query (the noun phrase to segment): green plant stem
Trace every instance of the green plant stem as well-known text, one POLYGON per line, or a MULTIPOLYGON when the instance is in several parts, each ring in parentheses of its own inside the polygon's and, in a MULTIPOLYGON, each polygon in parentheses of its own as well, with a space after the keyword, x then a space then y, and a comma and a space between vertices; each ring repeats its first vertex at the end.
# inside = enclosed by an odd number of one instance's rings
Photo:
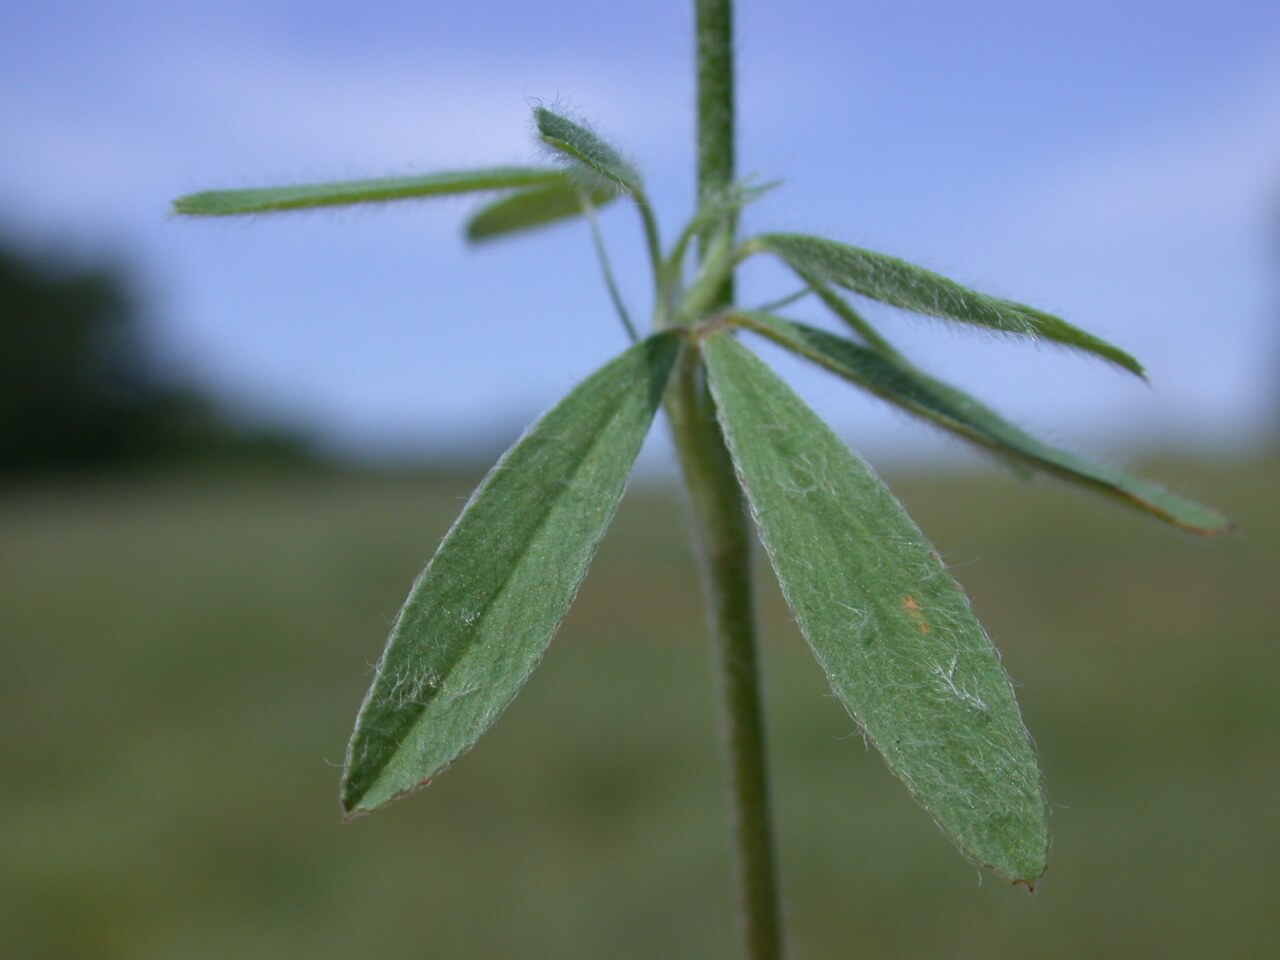
POLYGON ((656 284, 661 285, 664 279, 663 269, 664 265, 656 218, 646 195, 642 193, 635 193, 634 198, 641 217, 644 232, 647 251, 652 267, 656 284))
POLYGON ((591 203, 585 202, 583 210, 588 221, 593 244, 601 267, 605 284, 616 311, 632 343, 637 342, 639 338, 616 281, 596 215, 595 207, 591 203))
POLYGON ((768 786, 752 576, 752 537, 743 499, 705 382, 704 370, 697 346, 687 343, 674 373, 666 407, 695 519, 695 541, 702 571, 721 690, 723 729, 733 817, 733 836, 736 849, 736 884, 742 919, 746 956, 751 960, 777 960, 782 957, 782 934, 768 786))
POLYGON ((804 289, 796 291, 789 295, 772 301, 755 308, 755 312, 766 313, 774 313, 810 295, 814 291, 807 287, 804 289))
MULTIPOLYGON (((691 337, 682 352, 668 396, 667 410, 695 518, 696 536, 720 681, 723 726, 736 851, 736 886, 741 911, 745 954, 749 960, 780 960, 783 940, 769 796, 756 622, 752 593, 752 535, 745 504, 705 380, 705 371, 696 342, 691 337)), ((700 199, 728 189, 734 178, 734 85, 731 0, 696 0, 698 151, 698 186, 700 199)), ((737 214, 729 210, 725 220, 699 233, 699 259, 704 261, 720 237, 732 249, 737 214)), ((733 304, 734 288, 731 268, 709 307, 722 310, 733 304)))
POLYGON ((810 280, 812 289, 824 303, 830 309, 864 340, 867 345, 892 359, 905 362, 905 358, 856 311, 851 307, 845 299, 836 293, 826 284, 810 280))
MULTIPOLYGON (((735 177, 735 107, 732 14, 732 0, 696 0, 698 155, 698 193, 700 207, 705 198, 729 189, 735 177)), ((736 232, 737 210, 728 209, 723 223, 707 225, 699 234, 699 257, 703 257, 719 231, 726 230, 732 237, 736 232)), ((723 286, 719 305, 728 307, 734 300, 734 284, 731 276, 723 286)))

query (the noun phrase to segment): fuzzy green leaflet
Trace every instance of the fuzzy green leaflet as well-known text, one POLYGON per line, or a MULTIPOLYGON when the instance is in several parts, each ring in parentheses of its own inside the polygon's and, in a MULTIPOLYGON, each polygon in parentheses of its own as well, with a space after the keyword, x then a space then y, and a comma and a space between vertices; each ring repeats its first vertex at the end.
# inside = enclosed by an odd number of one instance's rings
POLYGON ((513 698, 539 660, 568 609, 621 496, 634 461, 658 407, 681 343, 677 335, 667 332, 642 341, 584 381, 520 439, 486 477, 418 580, 396 620, 372 685, 361 708, 349 748, 340 796, 347 814, 369 812, 425 783, 475 742, 513 698))
POLYGON ((534 110, 535 122, 543 142, 565 157, 614 182, 631 193, 640 193, 642 185, 640 174, 610 145, 588 128, 548 109, 540 107, 534 110))
POLYGON ((1075 483, 1086 485, 1188 531, 1206 535, 1222 534, 1231 528, 1230 521, 1219 512, 1141 478, 1095 462, 1035 438, 965 392, 917 370, 905 362, 808 325, 757 312, 738 313, 743 325, 904 409, 985 448, 1075 483))
POLYGON ((822 238, 797 234, 773 233, 754 238, 760 249, 775 253, 803 277, 834 283, 867 297, 911 311, 1012 334, 1047 339, 1097 355, 1142 377, 1143 369, 1136 359, 1117 347, 1048 313, 1014 302, 974 291, 938 274, 898 258, 822 238))
POLYGON ((606 205, 618 196, 618 189, 610 182, 592 189, 584 187, 567 175, 563 179, 516 192, 490 203, 475 213, 467 223, 466 232, 467 239, 473 242, 486 241, 533 229, 582 215, 589 205, 596 208, 606 205))
POLYGON ((881 481, 775 374, 728 333, 709 335, 703 347, 718 414, 743 488, 790 607, 833 688, 890 767, 959 847, 975 860, 1011 880, 1030 884, 1043 873, 1048 842, 1044 802, 1037 765, 1007 677, 996 651, 970 609, 966 597, 925 538, 881 481))
POLYGON ((527 187, 555 182, 563 177, 563 172, 554 167, 495 167, 472 170, 442 172, 417 176, 337 181, 314 184, 232 190, 203 191, 178 198, 173 203, 174 213, 198 216, 224 216, 382 202, 527 187))

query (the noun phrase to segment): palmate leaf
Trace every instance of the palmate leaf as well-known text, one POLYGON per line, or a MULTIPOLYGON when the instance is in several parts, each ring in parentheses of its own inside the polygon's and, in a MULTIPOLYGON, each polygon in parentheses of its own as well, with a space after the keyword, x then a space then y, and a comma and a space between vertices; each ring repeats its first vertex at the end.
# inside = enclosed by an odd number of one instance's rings
POLYGON ((1095 354, 1142 377, 1143 366, 1126 352, 1052 315, 1021 304, 976 292, 929 270, 897 258, 814 236, 779 233, 761 235, 752 241, 762 249, 775 253, 803 276, 834 283, 875 300, 920 313, 1013 334, 1043 338, 1095 354))
POLYGON ((971 611, 967 599, 938 556, 878 477, 763 363, 726 332, 707 336, 703 349, 719 417, 746 496, 790 608, 835 691, 897 776, 966 854, 1010 880, 1030 884, 1044 871, 1048 839, 1045 804, 1035 758, 999 656, 971 611))
POLYGON ((563 180, 564 172, 554 167, 495 167, 412 176, 354 180, 292 186, 199 192, 178 198, 173 203, 174 213, 197 216, 222 216, 371 203, 527 187, 563 180))
POLYGON ((664 333, 642 341, 586 379, 515 444, 486 477, 414 586, 394 625, 372 685, 359 712, 348 751, 341 791, 342 807, 348 815, 369 812, 425 783, 477 740, 513 698, 536 665, 568 609, 621 496, 630 471, 659 403, 681 343, 676 333, 664 333))
POLYGON ((642 180, 638 172, 610 145, 588 128, 543 107, 534 109, 535 122, 543 142, 567 158, 616 183, 631 194, 642 193, 642 180))
POLYGON ((813 327, 761 312, 739 313, 742 325, 907 410, 988 449, 1067 480, 1083 484, 1188 531, 1208 536, 1229 531, 1231 522, 1215 510, 1171 492, 1155 484, 1040 441, 1007 420, 965 392, 929 376, 899 360, 813 327))
POLYGON ((486 241, 547 225, 583 214, 585 210, 584 196, 591 206, 598 208, 603 207, 618 196, 620 190, 610 181, 592 189, 584 187, 572 178, 565 176, 561 180, 522 190, 494 201, 475 213, 468 222, 465 235, 472 242, 486 241))

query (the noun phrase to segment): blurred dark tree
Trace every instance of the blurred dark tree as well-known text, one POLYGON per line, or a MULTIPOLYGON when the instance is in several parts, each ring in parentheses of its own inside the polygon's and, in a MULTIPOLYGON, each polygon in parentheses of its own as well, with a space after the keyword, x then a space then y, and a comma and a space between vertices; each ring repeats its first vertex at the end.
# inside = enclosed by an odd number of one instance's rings
POLYGON ((253 458, 302 462, 310 458, 305 443, 287 432, 236 424, 195 388, 160 377, 145 343, 139 311, 120 272, 104 268, 71 266, 28 258, 0 243, 0 476, 74 471, 107 467, 193 460, 253 458))

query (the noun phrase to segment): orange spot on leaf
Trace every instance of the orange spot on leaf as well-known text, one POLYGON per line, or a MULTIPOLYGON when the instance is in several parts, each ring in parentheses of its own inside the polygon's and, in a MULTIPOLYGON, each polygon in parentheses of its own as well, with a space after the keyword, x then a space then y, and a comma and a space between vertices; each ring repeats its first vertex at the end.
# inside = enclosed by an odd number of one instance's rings
POLYGON ((921 633, 926 634, 930 634, 930 626, 923 614, 920 605, 916 599, 911 595, 907 595, 902 598, 902 606, 916 624, 921 633))

